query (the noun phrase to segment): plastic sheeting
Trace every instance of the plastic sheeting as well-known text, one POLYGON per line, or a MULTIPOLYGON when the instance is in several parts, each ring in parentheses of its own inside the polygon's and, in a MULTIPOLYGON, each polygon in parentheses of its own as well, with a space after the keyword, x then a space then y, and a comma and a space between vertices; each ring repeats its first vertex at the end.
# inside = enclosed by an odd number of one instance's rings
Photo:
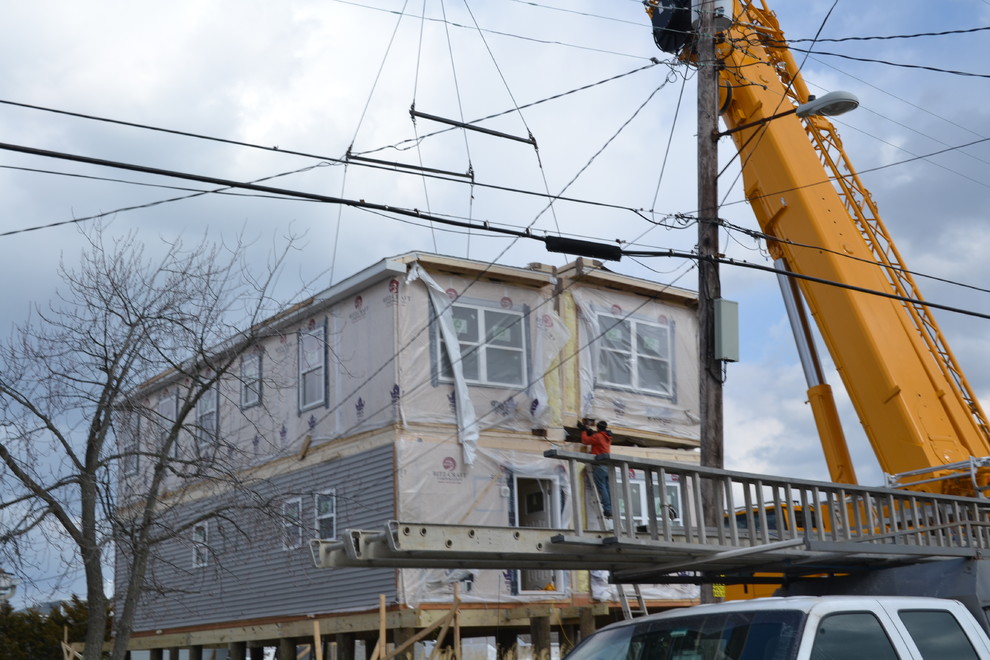
MULTIPOLYGON (((532 286, 489 281, 444 273, 429 273, 415 263, 399 295, 400 305, 398 321, 399 381, 402 385, 401 408, 406 422, 456 424, 460 440, 476 438, 479 432, 492 428, 521 431, 550 427, 552 418, 545 380, 550 367, 571 335, 555 312, 552 285, 532 286)), ((465 462, 472 460, 464 453, 465 462)))
MULTIPOLYGON (((565 462, 542 457, 543 443, 534 442, 534 451, 500 450, 478 446, 474 464, 464 465, 457 460, 457 445, 453 437, 403 437, 396 443, 398 519, 447 524, 567 528, 570 523, 573 498, 565 462)), ((454 582, 459 584, 459 596, 466 602, 493 603, 569 600, 573 595, 573 573, 569 571, 436 569, 400 569, 399 601, 414 607, 422 603, 450 601, 454 582)), ((641 588, 645 598, 679 600, 696 598, 699 590, 693 585, 649 585, 641 588)), ((591 577, 590 588, 596 598, 615 600, 615 589, 599 574, 591 577)), ((583 492, 577 501, 585 499, 583 492)))
MULTIPOLYGON (((404 438, 396 443, 399 519, 438 523, 504 526, 561 527, 561 521, 570 521, 572 500, 566 466, 561 461, 541 457, 542 445, 533 453, 478 447, 474 463, 466 466, 456 459, 456 447, 450 438, 404 438)), ((401 569, 400 600, 414 607, 423 602, 449 602, 454 582, 460 582, 460 598, 466 602, 521 602, 570 598, 569 575, 567 571, 549 571, 401 569)))
POLYGON ((581 354, 579 359, 581 416, 607 420, 613 426, 653 431, 678 438, 696 440, 700 437, 697 370, 689 367, 697 361, 697 320, 692 310, 639 295, 627 294, 613 290, 576 286, 571 291, 579 312, 579 342, 581 354))
POLYGON ((420 279, 427 285, 430 298, 448 356, 454 383, 455 406, 458 434, 463 450, 464 463, 473 464, 479 434, 474 407, 471 401, 468 386, 463 373, 463 358, 454 319, 454 308, 447 294, 423 268, 419 263, 414 263, 410 268, 407 275, 407 284, 420 279))

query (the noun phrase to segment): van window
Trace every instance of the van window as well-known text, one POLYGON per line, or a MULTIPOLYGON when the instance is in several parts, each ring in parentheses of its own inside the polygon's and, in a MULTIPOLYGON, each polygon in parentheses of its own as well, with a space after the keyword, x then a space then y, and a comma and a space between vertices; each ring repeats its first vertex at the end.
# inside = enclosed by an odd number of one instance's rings
POLYGON ((921 653, 924 660, 937 660, 950 657, 954 660, 978 660, 979 657, 956 618, 950 612, 942 610, 900 610, 898 614, 921 653))
POLYGON ((771 610, 711 615, 698 615, 650 621, 603 630, 587 638, 567 656, 567 660, 793 660, 805 617, 801 611, 771 610))
POLYGON ((870 612, 853 612, 832 614, 822 618, 817 630, 810 660, 898 660, 899 657, 879 620, 870 612))

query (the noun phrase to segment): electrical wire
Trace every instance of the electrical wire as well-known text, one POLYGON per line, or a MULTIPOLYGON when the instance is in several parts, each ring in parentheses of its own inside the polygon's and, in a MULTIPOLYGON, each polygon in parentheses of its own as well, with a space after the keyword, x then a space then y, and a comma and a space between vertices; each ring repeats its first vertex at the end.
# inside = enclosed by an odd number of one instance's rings
MULTIPOLYGON (((414 75, 413 80, 413 91, 411 108, 415 108, 417 99, 421 64, 422 60, 423 39, 426 21, 421 18, 420 22, 414 75)), ((411 109, 410 118, 414 134, 416 153, 420 169, 424 168, 424 163, 422 155, 422 140, 419 135, 416 118, 411 109)), ((428 212, 432 212, 427 181, 424 175, 420 180, 422 184, 425 204, 428 212)), ((430 223, 430 233, 432 240, 434 253, 439 252, 435 233, 432 223, 430 223)), ((426 4, 427 0, 423 0, 422 16, 425 16, 426 4)))
MULTIPOLYGON (((482 42, 511 102, 533 145, 538 167, 545 191, 549 194, 549 185, 536 140, 515 97, 499 64, 467 0, 462 0, 465 8, 468 12, 482 42)), ((554 206, 555 197, 551 196, 547 207, 529 224, 528 228, 532 228, 543 213, 549 209, 558 233, 561 233, 554 206)))
MULTIPOLYGON (((303 168, 261 178, 246 184, 224 185, 220 188, 209 190, 196 191, 191 194, 124 207, 97 214, 44 224, 0 232, 0 238, 94 220, 129 211, 144 209, 179 201, 183 201, 210 194, 216 194, 239 187, 250 189, 261 190, 256 183, 311 170, 328 165, 330 163, 322 163, 303 168)), ((93 177, 73 174, 50 172, 48 173, 74 177, 97 178, 93 177)), ((133 182, 120 181, 124 183, 139 185, 152 185, 133 182)), ((3 166, 10 169, 29 169, 9 166, 3 166)), ((173 188, 177 190, 189 190, 182 188, 173 188)), ((0 145, 0 149, 6 148, 0 145)))
MULTIPOLYGON (((785 44, 794 44, 807 42, 830 43, 838 43, 858 41, 895 40, 912 39, 926 37, 946 36, 967 34, 986 31, 990 31, 990 26, 979 27, 932 32, 898 35, 888 35, 858 36, 837 38, 803 39, 791 39, 785 40, 785 44)), ((769 43, 779 44, 780 42, 776 40, 768 40, 769 43)))
MULTIPOLYGON (((720 264, 758 270, 792 278, 894 300, 913 305, 946 311, 963 315, 990 320, 990 314, 967 309, 904 296, 884 291, 879 291, 858 286, 790 271, 781 270, 774 267, 725 257, 713 256, 709 257, 720 264)), ((658 251, 623 250, 623 255, 633 257, 673 257, 699 260, 702 258, 698 254, 670 249, 658 251)))
MULTIPOLYGON (((561 46, 596 53, 636 59, 651 59, 640 55, 609 50, 554 40, 541 39, 507 32, 483 28, 482 33, 506 37, 539 44, 561 46)), ((332 0, 335 2, 380 12, 396 14, 395 10, 374 7, 350 0, 332 0)), ((477 29, 473 27, 432 17, 421 16, 422 20, 437 22, 446 22, 452 27, 470 30, 477 29)))
MULTIPOLYGON (((458 110, 458 116, 461 123, 466 123, 460 87, 449 27, 446 23, 446 8, 444 0, 440 0, 441 7, 445 21, 445 33, 449 60, 458 110)), ((468 130, 462 130, 465 152, 468 166, 467 170, 471 175, 471 186, 468 192, 468 218, 473 220, 474 180, 474 170, 471 155, 468 130)), ((466 256, 470 258, 470 242, 471 234, 468 230, 466 249, 466 256)))
POLYGON ((798 247, 831 254, 850 260, 876 266, 884 270, 898 272, 913 276, 956 286, 984 293, 990 293, 990 288, 985 288, 955 280, 951 280, 891 264, 882 264, 870 259, 853 255, 847 252, 799 242, 767 234, 761 231, 749 229, 720 218, 720 224, 728 231, 735 231, 751 237, 755 239, 798 247))
POLYGON ((901 68, 923 70, 965 77, 972 77, 990 79, 990 74, 970 72, 916 64, 899 63, 881 59, 860 57, 838 53, 807 49, 793 48, 791 50, 822 56, 830 56, 859 62, 881 64, 901 68))
MULTIPOLYGON (((928 108, 906 99, 835 66, 817 58, 811 58, 816 62, 873 89, 910 107, 949 125, 978 137, 987 137, 982 133, 976 131, 945 116, 945 113, 937 113, 928 108)), ((936 142, 940 142, 938 139, 896 121, 886 113, 879 113, 866 108, 867 111, 872 112, 876 115, 901 127, 928 138, 936 142)), ((978 158, 979 162, 987 163, 988 161, 978 158)))

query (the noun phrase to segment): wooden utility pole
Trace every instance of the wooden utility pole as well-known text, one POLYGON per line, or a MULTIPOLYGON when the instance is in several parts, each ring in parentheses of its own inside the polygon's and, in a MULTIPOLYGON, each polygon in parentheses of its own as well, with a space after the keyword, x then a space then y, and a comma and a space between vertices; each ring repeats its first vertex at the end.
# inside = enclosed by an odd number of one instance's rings
MULTIPOLYGON (((715 330, 714 301, 721 297, 718 260, 719 249, 718 196, 717 177, 718 171, 717 148, 718 116, 718 73, 716 68, 715 45, 714 0, 701 0, 697 34, 697 108, 697 169, 699 221, 698 226, 698 318, 699 322, 700 422, 701 462, 703 466, 723 468, 723 412, 722 365, 715 357, 715 330)), ((715 493, 706 491, 703 495, 704 511, 708 512, 710 517, 720 510, 715 493)), ((702 602, 714 602, 711 586, 706 584, 702 590, 702 602)), ((706 520, 707 525, 719 525, 721 520, 706 520)))

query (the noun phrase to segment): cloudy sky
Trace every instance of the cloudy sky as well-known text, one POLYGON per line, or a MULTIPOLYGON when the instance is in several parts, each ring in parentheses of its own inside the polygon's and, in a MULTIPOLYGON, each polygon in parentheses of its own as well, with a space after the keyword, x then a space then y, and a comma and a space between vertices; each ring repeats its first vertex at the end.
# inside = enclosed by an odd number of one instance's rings
MULTIPOLYGON (((0 27, 0 142, 239 181, 260 180, 277 187, 427 211, 437 215, 606 241, 620 240, 637 249, 693 249, 696 226, 643 220, 695 213, 695 74, 654 47, 642 4, 635 0, 299 0, 279 3, 254 0, 153 3, 55 0, 43 3, 6 2, 0 27), (346 153, 476 175, 473 188, 455 175, 442 180, 340 163, 346 153), (538 145, 453 129, 409 115, 413 105, 418 112, 469 121, 498 114, 483 125, 524 139, 532 135, 538 145), (128 122, 253 145, 238 145, 75 117, 23 105, 128 122), (547 193, 574 199, 547 205, 547 193)), ((862 107, 836 122, 851 160, 861 172, 909 269, 944 280, 918 279, 922 292, 932 301, 989 314, 990 233, 990 142, 990 69, 986 63, 990 32, 880 40, 851 39, 990 27, 989 0, 779 0, 772 5, 787 36, 812 51, 795 53, 813 93, 845 88, 860 96, 862 107)), ((190 241, 247 235, 260 252, 289 233, 304 237, 283 278, 285 296, 305 285, 320 289, 384 257, 416 249, 514 265, 566 262, 535 241, 514 240, 336 205, 242 194, 214 194, 157 204, 210 186, 0 150, 0 275, 5 283, 0 323, 5 331, 56 292, 58 261, 73 263, 83 243, 72 220, 107 213, 112 232, 134 232, 151 244, 181 236, 190 241)), ((722 295, 740 302, 743 359, 727 368, 725 414, 727 468, 815 478, 826 474, 804 393, 805 387, 773 276, 725 266, 722 295)), ((988 320, 938 311, 936 317, 980 398, 990 399, 990 360, 985 349, 988 320)), ((655 258, 609 264, 616 271, 694 289, 697 276, 689 260, 655 258)), ((841 410, 862 483, 879 484, 883 478, 833 372, 841 410)), ((723 219, 751 229, 756 227, 731 164, 720 180, 723 219)), ((721 235, 724 251, 734 258, 767 264, 759 245, 735 232, 721 235)), ((733 145, 724 139, 720 157, 729 162, 733 145)))

